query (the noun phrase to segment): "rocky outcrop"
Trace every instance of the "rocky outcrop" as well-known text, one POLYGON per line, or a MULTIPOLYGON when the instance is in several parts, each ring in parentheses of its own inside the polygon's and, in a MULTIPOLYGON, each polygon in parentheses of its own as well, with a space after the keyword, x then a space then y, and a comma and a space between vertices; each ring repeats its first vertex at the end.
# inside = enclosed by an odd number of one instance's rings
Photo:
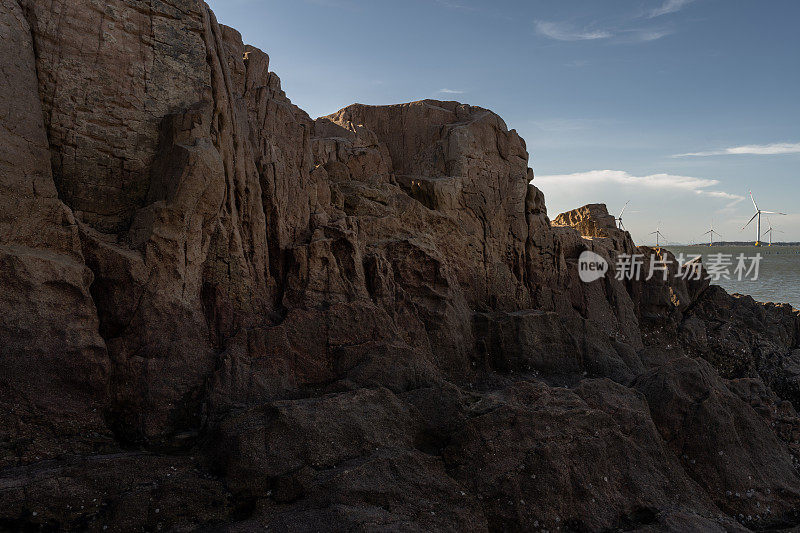
POLYGON ((572 227, 578 230, 582 236, 592 238, 603 237, 607 237, 621 233, 618 228, 614 217, 608 213, 606 206, 602 204, 590 204, 581 208, 560 214, 553 220, 553 225, 558 226, 567 226, 572 227))
POLYGON ((800 318, 791 308, 768 306, 668 273, 648 280, 615 279, 617 257, 638 252, 649 262, 671 258, 666 251, 637 247, 602 206, 588 206, 550 222, 523 140, 492 111, 455 102, 424 101, 392 106, 354 105, 314 121, 286 97, 265 53, 249 46, 198 0, 155 2, 0 0, 0 88, 14 96, 0 114, 0 278, 4 293, 0 308, 0 528, 91 530, 457 530, 462 531, 639 529, 728 531, 796 525, 800 480, 795 464, 800 423, 796 413, 800 318), (588 284, 579 280, 577 258, 590 249, 613 265, 609 276, 588 284))

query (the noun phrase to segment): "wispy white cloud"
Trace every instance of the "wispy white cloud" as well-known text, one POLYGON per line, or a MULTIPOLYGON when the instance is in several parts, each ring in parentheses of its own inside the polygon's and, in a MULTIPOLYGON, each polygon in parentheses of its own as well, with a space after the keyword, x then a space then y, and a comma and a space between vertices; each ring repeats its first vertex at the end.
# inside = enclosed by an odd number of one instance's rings
POLYGON ((611 170, 595 170, 570 174, 537 176, 533 181, 538 187, 549 188, 558 188, 564 190, 573 190, 577 187, 584 187, 594 185, 625 186, 636 187, 654 190, 669 190, 690 193, 729 201, 729 205, 733 205, 746 199, 742 196, 712 189, 720 184, 720 180, 667 174, 656 174, 645 176, 634 176, 625 171, 611 170))
POLYGON ((774 144, 756 145, 747 145, 728 148, 721 150, 677 154, 673 156, 677 158, 682 157, 701 157, 727 155, 774 155, 800 153, 800 143, 772 143, 774 144))
POLYGON ((670 30, 656 29, 643 29, 641 30, 629 30, 627 33, 627 37, 630 42, 648 42, 657 40, 670 35, 675 32, 670 30))
POLYGON ((605 39, 613 37, 613 33, 607 30, 589 29, 579 29, 563 23, 544 21, 535 21, 535 29, 539 34, 552 39, 562 41, 579 41, 605 39))
POLYGON ((548 38, 560 41, 578 41, 607 40, 617 43, 638 43, 658 40, 673 33, 672 31, 659 28, 643 28, 637 29, 585 27, 581 29, 570 24, 540 20, 535 22, 535 29, 538 34, 548 38))
POLYGON ((713 197, 718 198, 729 200, 733 200, 737 203, 745 199, 745 197, 740 195, 733 194, 721 191, 704 191, 703 194, 713 197))
POLYGON ((449 89, 447 88, 443 88, 438 91, 438 93, 447 94, 463 94, 466 92, 462 90, 449 89))
POLYGON ((677 12, 690 3, 694 0, 665 0, 663 4, 659 7, 653 10, 649 14, 649 18, 653 18, 677 12))
POLYGON ((446 8, 453 9, 468 11, 475 11, 476 8, 457 2, 450 0, 434 0, 439 4, 446 8))

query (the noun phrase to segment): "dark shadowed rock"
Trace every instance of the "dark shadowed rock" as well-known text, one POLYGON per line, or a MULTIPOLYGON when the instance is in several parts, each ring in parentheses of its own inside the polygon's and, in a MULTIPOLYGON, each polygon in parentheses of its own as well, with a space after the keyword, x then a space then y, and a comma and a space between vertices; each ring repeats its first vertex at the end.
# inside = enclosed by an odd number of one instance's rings
POLYGON ((726 386, 708 363, 684 358, 672 361, 639 377, 634 386, 646 396, 655 423, 664 439, 681 461, 689 475, 705 488, 710 496, 720 508, 734 516, 744 515, 748 522, 777 523, 792 519, 800 493, 800 482, 790 452, 779 441, 762 418, 726 386))
POLYGON ((628 525, 639 526, 654 522, 659 508, 687 505, 700 512, 714 514, 713 507, 700 490, 683 472, 678 462, 658 435, 643 397, 630 390, 606 380, 586 380, 576 389, 551 388, 539 383, 518 382, 475 403, 463 428, 454 434, 452 443, 445 451, 445 460, 452 474, 477 493, 491 529, 496 531, 518 528, 524 530, 565 528, 575 530, 600 530, 628 525))
POLYGON ((102 418, 108 375, 106 345, 99 332, 97 312, 90 291, 93 275, 84 262, 75 218, 71 210, 59 200, 51 170, 47 131, 43 123, 43 111, 38 92, 37 67, 29 24, 16 0, 3 0, 0 4, 0 93, 4 94, 0 123, 0 318, 0 467, 49 458, 64 453, 80 453, 102 449, 112 441, 102 418))
POLYGON ((353 105, 315 121, 289 101, 265 53, 246 44, 199 0, 132 1, 0 0, 0 87, 5 98, 0 120, 0 530, 489 531, 558 530, 723 531, 797 526, 800 489, 796 463, 800 430, 800 320, 795 310, 728 295, 707 282, 676 279, 677 267, 640 281, 615 279, 617 258, 626 253, 645 255, 644 272, 670 253, 637 246, 602 205, 590 205, 550 220, 522 139, 492 111, 456 102, 425 101, 389 106, 353 105), (608 276, 586 284, 579 279, 578 259, 589 250, 612 265, 608 276))

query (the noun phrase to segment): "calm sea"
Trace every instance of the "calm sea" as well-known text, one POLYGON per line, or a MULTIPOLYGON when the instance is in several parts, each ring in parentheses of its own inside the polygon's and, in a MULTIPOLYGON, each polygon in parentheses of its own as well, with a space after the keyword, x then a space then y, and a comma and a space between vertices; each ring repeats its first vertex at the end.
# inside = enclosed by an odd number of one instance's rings
POLYGON ((762 255, 758 280, 746 279, 742 281, 736 279, 713 281, 712 283, 720 285, 730 293, 738 293, 751 295, 755 300, 763 302, 788 303, 800 310, 800 247, 776 246, 769 247, 723 246, 693 246, 689 247, 679 246, 671 246, 667 248, 677 256, 683 252, 687 258, 702 255, 704 265, 709 263, 709 255, 724 254, 732 254, 734 265, 739 255, 744 253, 746 257, 751 257, 758 253, 762 255))

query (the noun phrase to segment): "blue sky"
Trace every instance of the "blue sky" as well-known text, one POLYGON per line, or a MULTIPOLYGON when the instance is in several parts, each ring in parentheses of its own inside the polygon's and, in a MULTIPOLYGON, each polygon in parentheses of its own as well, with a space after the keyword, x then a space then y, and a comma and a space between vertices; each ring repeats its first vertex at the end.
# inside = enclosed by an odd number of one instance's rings
POLYGON ((756 230, 740 231, 754 211, 747 192, 752 189, 761 208, 791 214, 772 219, 782 241, 800 239, 800 0, 553 0, 545 1, 413 0, 213 0, 208 2, 221 22, 240 30, 245 41, 267 52, 288 96, 313 117, 329 114, 351 103, 388 104, 431 98, 459 101, 492 109, 526 139, 536 183, 545 192, 550 215, 591 202, 604 202, 613 213, 631 200, 624 222, 638 243, 646 244, 657 224, 672 243, 699 241, 712 222, 726 240, 753 239, 756 230))

